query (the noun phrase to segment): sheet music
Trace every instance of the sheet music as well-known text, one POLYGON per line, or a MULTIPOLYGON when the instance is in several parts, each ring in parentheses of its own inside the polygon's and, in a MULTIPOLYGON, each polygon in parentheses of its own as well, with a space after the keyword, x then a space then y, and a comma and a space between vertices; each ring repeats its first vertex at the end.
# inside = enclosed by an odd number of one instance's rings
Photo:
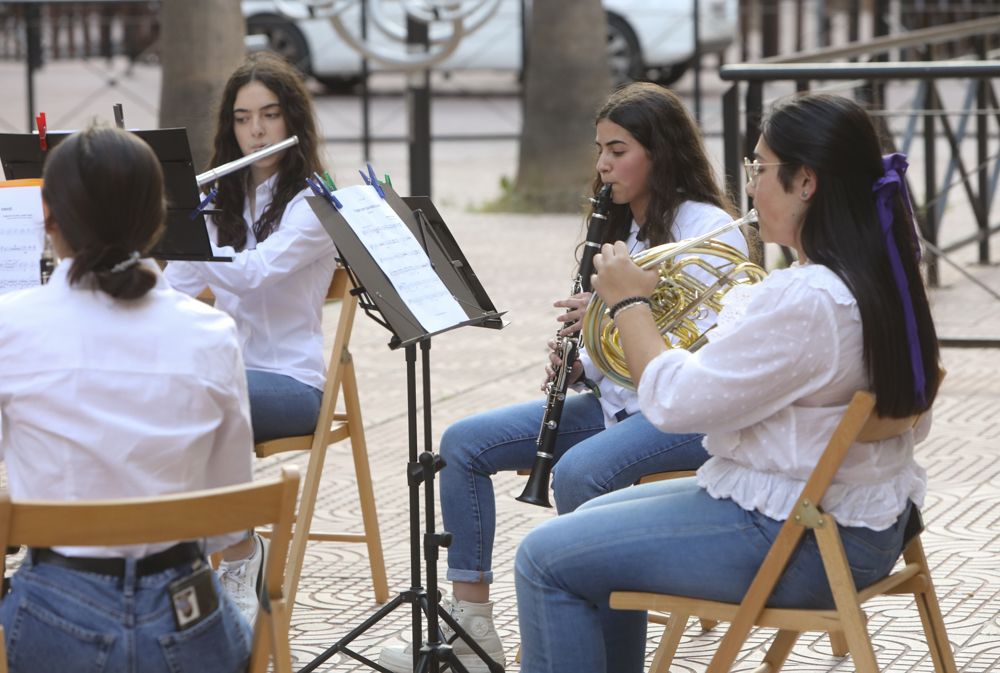
POLYGON ((428 333, 434 333, 468 320, 468 316, 434 270, 425 251, 398 215, 371 186, 357 185, 334 192, 342 205, 340 212, 370 254, 389 279, 409 310, 428 333))
POLYGON ((0 293, 32 287, 40 285, 40 261, 44 244, 44 222, 40 186, 0 187, 0 293))

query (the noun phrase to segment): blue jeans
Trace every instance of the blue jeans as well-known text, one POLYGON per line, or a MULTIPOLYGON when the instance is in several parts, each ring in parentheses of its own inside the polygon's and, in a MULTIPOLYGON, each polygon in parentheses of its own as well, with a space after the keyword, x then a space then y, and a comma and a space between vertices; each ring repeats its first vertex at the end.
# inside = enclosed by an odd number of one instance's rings
MULTIPOLYGON (((729 499, 714 499, 691 478, 645 484, 599 498, 570 515, 545 522, 525 537, 517 552, 515 566, 522 653, 522 673, 600 672, 642 673, 646 640, 646 612, 610 610, 609 593, 618 590, 658 592, 739 603, 783 523, 753 511, 747 511, 729 499)), ((833 602, 814 536, 807 531, 767 604, 773 607, 832 608, 833 602)), ((910 511, 909 505, 895 525, 878 533, 865 528, 839 528, 856 586, 862 588, 888 574, 901 552, 904 530, 910 511)))
MULTIPOLYGON (((447 428, 440 442, 440 452, 447 465, 439 474, 441 506, 444 526, 454 537, 448 551, 448 580, 464 582, 492 582, 493 574, 491 568, 496 519, 495 498, 491 476, 497 472, 531 468, 534 461, 544 402, 540 400, 488 411, 462 420, 447 428)), ((708 457, 702 446, 700 434, 666 434, 655 428, 640 414, 634 414, 606 430, 599 401, 591 394, 573 394, 566 399, 555 449, 556 465, 552 476, 557 511, 561 513, 571 512, 590 499, 633 484, 644 475, 660 471, 697 469, 708 457)))
POLYGON ((258 443, 276 438, 312 434, 315 430, 323 395, 323 391, 303 383, 289 376, 259 370, 247 369, 248 389, 254 442, 258 443))
POLYGON ((187 629, 178 632, 166 585, 190 572, 190 563, 153 575, 135 578, 135 559, 127 560, 125 578, 78 571, 43 563, 35 565, 28 557, 12 578, 11 592, 0 604, 0 621, 5 629, 10 673, 33 673, 43 671, 73 671, 79 673, 192 673, 206 671, 233 673, 244 671, 248 665, 252 631, 212 574, 220 607, 206 619, 187 629))

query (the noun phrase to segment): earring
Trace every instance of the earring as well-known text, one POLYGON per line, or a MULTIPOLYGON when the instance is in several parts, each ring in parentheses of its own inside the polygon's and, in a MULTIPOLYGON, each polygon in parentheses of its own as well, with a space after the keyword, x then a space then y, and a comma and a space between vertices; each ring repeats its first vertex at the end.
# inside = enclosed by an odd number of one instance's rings
POLYGON ((809 195, 808 191, 802 191, 801 194, 801 198, 804 199, 808 199, 810 195, 809 195))

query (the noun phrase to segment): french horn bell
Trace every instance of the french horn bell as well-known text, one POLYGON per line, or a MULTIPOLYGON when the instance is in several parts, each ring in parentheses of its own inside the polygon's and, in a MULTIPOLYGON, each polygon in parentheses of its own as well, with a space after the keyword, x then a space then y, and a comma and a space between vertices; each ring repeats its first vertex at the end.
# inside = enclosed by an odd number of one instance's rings
MULTIPOLYGON (((709 318, 721 311, 726 294, 736 287, 757 283, 766 276, 766 271, 752 262, 736 248, 715 239, 724 233, 740 226, 757 222, 756 210, 750 210, 747 215, 696 238, 655 246, 633 256, 633 261, 642 269, 658 268, 659 280, 650 298, 654 320, 666 346, 694 351, 706 342, 705 334, 715 323, 709 318)), ((618 384, 634 390, 635 386, 630 376, 616 326, 605 303, 595 292, 583 318, 582 340, 593 363, 606 376, 618 384)))

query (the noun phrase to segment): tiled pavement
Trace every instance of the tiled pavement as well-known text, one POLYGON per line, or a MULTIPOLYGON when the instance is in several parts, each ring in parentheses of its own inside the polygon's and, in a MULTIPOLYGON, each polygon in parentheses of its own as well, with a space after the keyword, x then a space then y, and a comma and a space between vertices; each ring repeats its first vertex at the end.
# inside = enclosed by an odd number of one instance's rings
MULTIPOLYGON (((570 286, 572 244, 582 235, 581 217, 488 215, 465 212, 465 207, 494 197, 501 175, 512 175, 516 164, 516 144, 494 141, 435 145, 435 200, 499 310, 508 310, 509 327, 499 332, 468 327, 436 338, 431 351, 434 440, 449 423, 477 411, 536 397, 546 344, 556 326, 550 300, 564 295, 570 286)), ((945 349, 942 358, 949 373, 937 402, 932 435, 917 451, 930 476, 924 539, 959 669, 971 673, 1000 670, 1000 413, 1000 351, 945 349)), ((409 585, 408 512, 404 473, 407 454, 404 354, 387 349, 388 333, 360 314, 352 338, 391 591, 395 594, 409 585)), ((363 545, 318 542, 307 554, 290 636, 298 668, 376 611, 363 545)), ((154 127, 158 73, 142 66, 126 77, 94 65, 55 64, 38 77, 39 103, 64 128, 79 127, 95 114, 107 119, 111 103, 125 101, 130 126, 154 127), (111 80, 115 86, 99 92, 111 80)), ((508 670, 516 670, 517 618, 511 570, 512 555, 524 533, 553 513, 514 501, 525 480, 512 474, 496 478, 499 522, 495 550, 497 625, 509 650, 508 670)), ((933 671, 915 613, 900 599, 885 599, 868 612, 880 665, 893 673, 933 671)), ((932 292, 940 333, 946 336, 1000 336, 1000 304, 947 267, 942 268, 943 288, 932 292)), ((314 526, 361 531, 349 450, 346 444, 331 447, 314 526)), ((809 634, 800 640, 785 668, 792 672, 851 671, 851 661, 832 658, 825 639, 809 634)), ((400 609, 355 641, 358 649, 374 658, 383 644, 401 644, 409 631, 409 609, 400 609)), ((720 632, 701 634, 692 626, 682 643, 673 671, 704 671, 720 632)), ((22 130, 23 100, 15 90, 24 70, 15 64, 0 64, 0 76, 10 94, 0 105, 0 128, 22 130)), ((391 145, 375 145, 377 166, 405 185, 405 150, 391 145)), ((335 144, 326 149, 339 173, 349 175, 360 160, 358 147, 335 144)), ((755 635, 734 670, 751 670, 759 660, 768 636, 755 635)), ((333 98, 317 101, 329 134, 344 121, 333 98)), ((972 273, 1000 291, 1000 271, 994 267, 968 266, 972 273)), ((353 661, 335 657, 319 670, 369 670, 353 661)), ((461 118, 488 117, 506 102, 487 101, 481 113, 459 108, 461 118)), ((946 219, 947 226, 962 229, 968 217, 954 207, 946 219)), ((260 462, 258 475, 271 474, 282 461, 275 459, 260 462)), ((452 109, 435 102, 436 120, 452 109)), ((327 325, 334 325, 337 307, 329 307, 327 325)), ((507 107, 497 117, 517 116, 507 107)), ((956 255, 963 265, 971 251, 956 255)))

